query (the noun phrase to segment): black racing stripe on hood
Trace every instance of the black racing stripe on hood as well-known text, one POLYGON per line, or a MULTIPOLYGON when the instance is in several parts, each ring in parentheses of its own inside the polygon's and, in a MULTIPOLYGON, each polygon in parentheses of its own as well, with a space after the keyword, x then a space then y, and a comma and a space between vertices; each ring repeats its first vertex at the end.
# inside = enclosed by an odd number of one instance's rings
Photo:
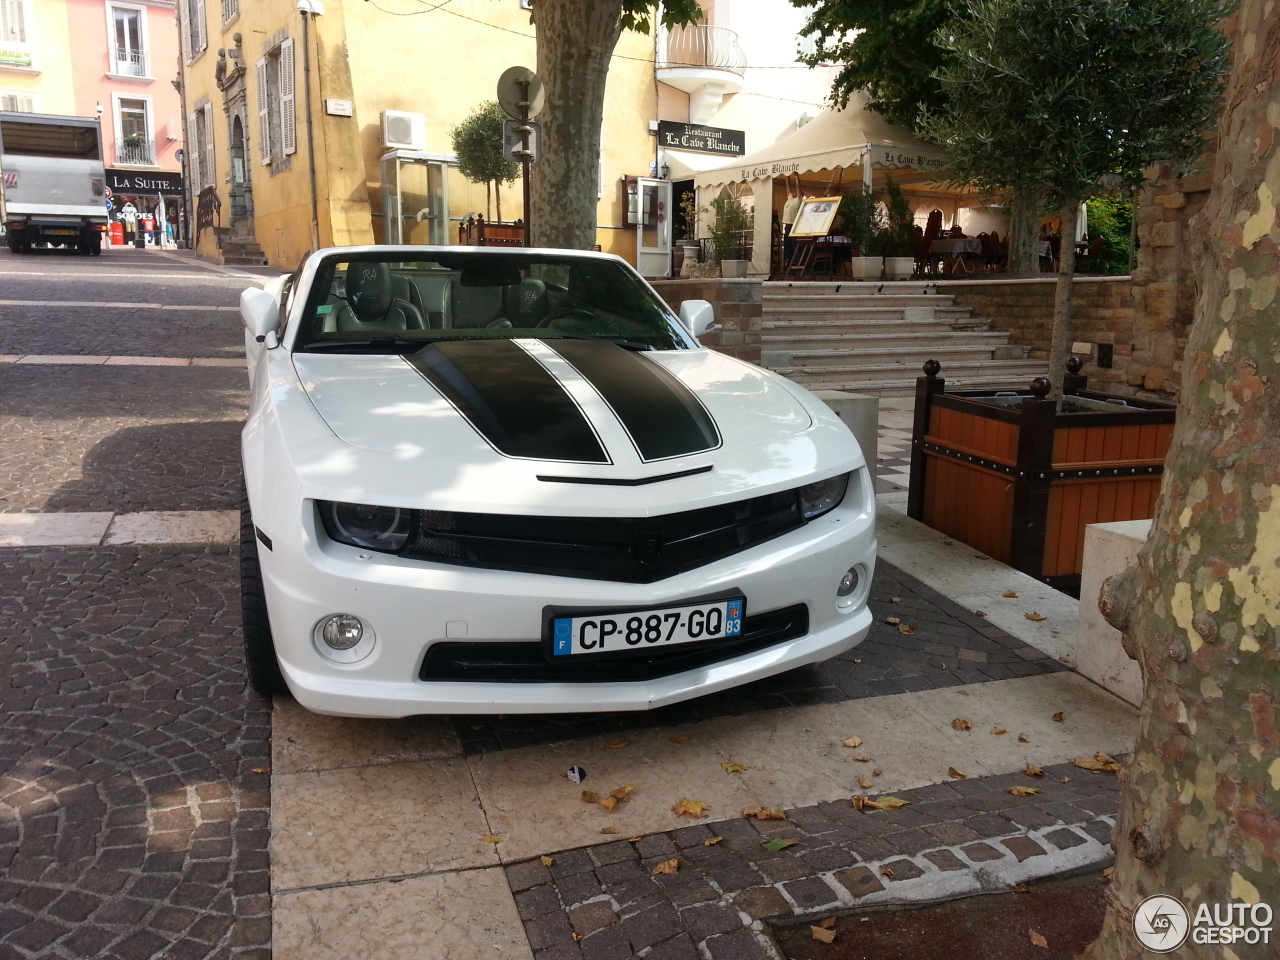
POLYGON ((547 344, 567 360, 602 396, 622 423, 644 461, 661 460, 718 448, 721 439, 714 421, 693 392, 671 373, 639 352, 629 350, 604 340, 563 340, 553 340, 547 344))
POLYGON ((496 339, 433 343, 404 358, 453 405, 476 430, 501 453, 511 457, 572 462, 607 463, 611 461, 582 410, 559 382, 534 358, 511 340, 496 339))

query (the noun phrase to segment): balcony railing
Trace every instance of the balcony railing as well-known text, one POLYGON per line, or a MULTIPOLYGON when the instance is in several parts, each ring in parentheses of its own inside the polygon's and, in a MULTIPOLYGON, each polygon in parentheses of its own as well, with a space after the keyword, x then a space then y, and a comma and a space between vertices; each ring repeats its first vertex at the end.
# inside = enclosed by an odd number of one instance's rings
POLYGON ((148 57, 146 51, 117 48, 115 55, 115 75, 145 77, 150 76, 149 71, 148 57))
POLYGON ((154 144, 148 140, 117 140, 116 149, 117 163, 133 165, 155 165, 155 155, 154 144))
POLYGON ((691 25, 672 29, 667 32, 664 49, 656 65, 659 69, 693 67, 725 70, 742 76, 747 64, 747 57, 739 45, 736 32, 727 28, 708 25, 691 25))

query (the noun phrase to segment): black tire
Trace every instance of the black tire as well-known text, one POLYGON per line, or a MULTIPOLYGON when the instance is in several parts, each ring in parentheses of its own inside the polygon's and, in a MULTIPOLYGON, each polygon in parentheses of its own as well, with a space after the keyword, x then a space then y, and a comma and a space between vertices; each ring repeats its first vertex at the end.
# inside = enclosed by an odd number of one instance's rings
POLYGON ((266 697, 288 695, 289 691, 277 659, 268 616, 258 555, 258 547, 246 493, 242 498, 241 542, 241 577, 242 629, 247 679, 251 689, 266 697))

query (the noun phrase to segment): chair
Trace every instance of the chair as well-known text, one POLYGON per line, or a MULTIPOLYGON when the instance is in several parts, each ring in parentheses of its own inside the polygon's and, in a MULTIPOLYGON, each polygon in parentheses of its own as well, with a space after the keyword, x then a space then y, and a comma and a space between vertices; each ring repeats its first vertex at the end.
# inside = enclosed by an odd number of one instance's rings
POLYGON ((326 317, 325 332, 356 332, 381 333, 428 328, 421 309, 409 300, 396 296, 396 284, 387 262, 355 262, 348 267, 345 284, 345 301, 326 317))

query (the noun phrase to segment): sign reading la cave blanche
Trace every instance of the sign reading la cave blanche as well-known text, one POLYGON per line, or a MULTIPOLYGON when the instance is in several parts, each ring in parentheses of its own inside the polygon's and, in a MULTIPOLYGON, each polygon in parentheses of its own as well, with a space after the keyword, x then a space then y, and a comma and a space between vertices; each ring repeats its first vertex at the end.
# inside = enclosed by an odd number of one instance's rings
POLYGON ((665 148, 740 157, 745 152, 745 131, 725 129, 672 121, 659 121, 658 130, 659 144, 665 148))

